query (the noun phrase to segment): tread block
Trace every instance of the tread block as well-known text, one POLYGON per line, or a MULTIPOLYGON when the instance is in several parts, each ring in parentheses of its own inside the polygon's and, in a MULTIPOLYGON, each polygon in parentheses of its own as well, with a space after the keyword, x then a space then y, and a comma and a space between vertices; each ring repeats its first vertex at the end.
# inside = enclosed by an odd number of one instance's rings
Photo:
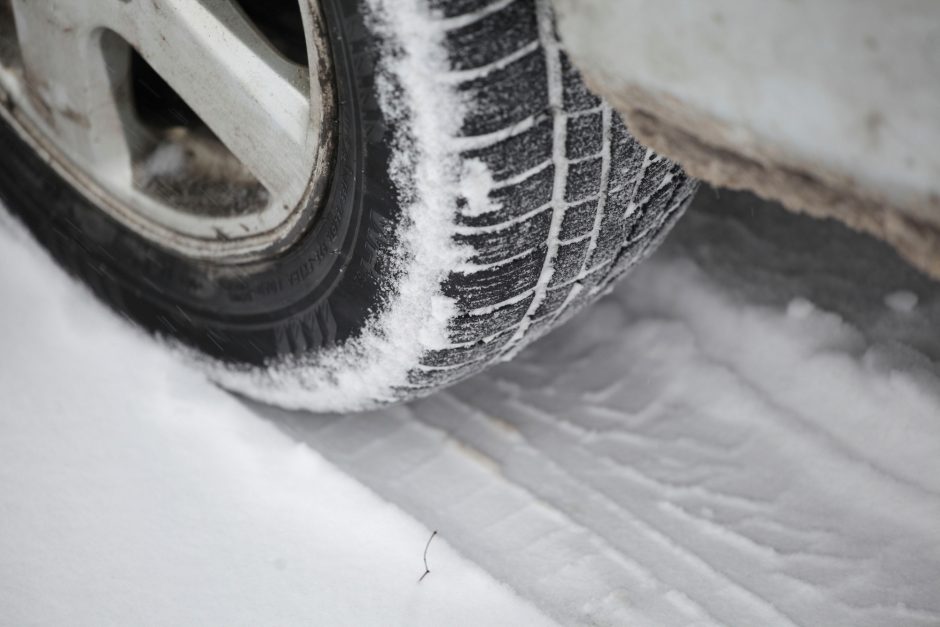
POLYGON ((468 112, 463 124, 462 135, 474 136, 510 130, 529 118, 545 112, 548 108, 548 92, 547 83, 544 79, 547 70, 544 53, 540 48, 535 51, 483 77, 462 83, 459 88, 468 102, 475 103, 473 109, 468 112))
POLYGON ((572 285, 567 285, 547 290, 545 297, 535 312, 534 317, 537 319, 547 316, 552 315, 561 308, 574 286, 572 285))
POLYGON ((509 329, 492 338, 479 340, 475 343, 464 346, 429 351, 419 360, 422 365, 434 367, 448 367, 496 357, 502 348, 514 335, 516 329, 509 329))
POLYGON ((647 168, 642 175, 643 177, 637 188, 637 200, 641 200, 655 193, 661 184, 667 173, 674 167, 672 163, 664 159, 660 158, 659 160, 649 164, 647 168))
POLYGON ((632 214, 625 219, 625 227, 626 231, 625 238, 628 242, 650 228, 658 220, 664 218, 662 211, 669 203, 675 191, 673 186, 667 185, 654 193, 649 199, 632 214))
POLYGON ((606 209, 600 225, 595 249, 585 264, 589 267, 593 267, 609 261, 615 257, 625 237, 625 218, 624 214, 631 196, 627 190, 621 190, 608 196, 606 209))
POLYGON ((434 12, 445 18, 455 17, 478 11, 485 8, 493 2, 493 0, 429 0, 429 8, 434 12))
POLYGON ((611 153, 611 167, 609 175, 609 189, 614 189, 631 185, 639 172, 645 155, 646 149, 626 133, 626 129, 616 116, 612 124, 611 153))
POLYGON ((538 31, 533 3, 516 1, 465 26, 448 32, 445 38, 445 45, 448 49, 451 65, 456 70, 465 70, 485 66, 499 61, 538 39, 538 31))
POLYGON ((560 246, 557 254, 553 262, 553 266, 554 270, 549 285, 550 288, 570 281, 576 278, 580 272, 590 243, 589 238, 575 242, 560 246))
POLYGON ((471 227, 488 226, 497 225, 545 206, 551 201, 555 167, 550 166, 517 184, 497 189, 489 194, 490 200, 502 208, 499 210, 472 216, 458 214, 458 224, 471 227))
POLYGON ((471 273, 453 272, 443 283, 443 294, 456 300, 458 307, 465 311, 494 306, 506 300, 509 295, 516 295, 533 288, 539 279, 547 251, 547 246, 543 245, 528 254, 501 265, 471 273))
POLYGON ((550 228, 552 214, 551 210, 545 210, 523 221, 515 223, 506 229, 494 232, 485 232, 469 235, 458 235, 453 239, 459 244, 470 246, 477 252, 468 259, 470 263, 481 264, 494 263, 513 256, 523 251, 538 246, 546 241, 550 228))
POLYGON ((528 309, 535 295, 530 294, 519 301, 502 307, 487 315, 481 316, 464 315, 457 317, 451 321, 449 330, 451 342, 459 343, 475 341, 496 335, 503 331, 513 328, 521 321, 528 309))
POLYGON ((601 152, 603 144, 603 121, 601 112, 597 112, 574 117, 569 117, 566 123, 566 142, 565 153, 568 159, 575 160, 597 155, 601 152))
POLYGON ((461 156, 466 159, 478 159, 486 165, 495 181, 500 181, 534 168, 552 159, 553 127, 550 117, 546 116, 544 120, 525 131, 488 147, 464 152, 461 156))
POLYGON ((561 54, 563 93, 563 105, 567 112, 574 112, 595 109, 601 105, 600 99, 589 91, 580 78, 580 74, 571 62, 567 55, 561 54))
POLYGON ((631 201, 632 197, 631 190, 627 188, 622 188, 609 193, 606 200, 605 207, 605 217, 612 214, 620 217, 624 217, 631 201))
POLYGON ((560 230, 560 240, 570 240, 584 235, 593 230, 594 222, 597 209, 597 200, 590 199, 568 207, 563 218, 560 230))
POLYGON ((581 288, 580 292, 569 305, 569 310, 576 311, 588 305, 596 300, 598 290, 603 288, 602 286, 616 275, 614 271, 615 267, 612 260, 594 270, 595 271, 578 281, 578 284, 581 288))
POLYGON ((572 203, 596 196, 600 191, 602 164, 602 159, 599 157, 586 161, 570 164, 568 170, 568 175, 565 185, 565 202, 572 203))

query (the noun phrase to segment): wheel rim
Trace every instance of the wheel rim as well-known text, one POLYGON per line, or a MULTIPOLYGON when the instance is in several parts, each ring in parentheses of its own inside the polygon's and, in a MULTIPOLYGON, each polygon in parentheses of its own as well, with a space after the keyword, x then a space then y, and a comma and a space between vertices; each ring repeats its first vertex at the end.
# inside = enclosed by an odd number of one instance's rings
POLYGON ((47 160, 111 216, 158 245, 189 257, 225 262, 241 262, 268 256, 289 246, 312 218, 327 176, 332 142, 332 90, 329 60, 314 0, 293 0, 302 20, 306 65, 289 60, 254 23, 238 0, 0 0, 0 84, 4 116, 47 160), (194 116, 187 124, 155 125, 140 112, 149 84, 140 89, 138 72, 151 71, 194 116))

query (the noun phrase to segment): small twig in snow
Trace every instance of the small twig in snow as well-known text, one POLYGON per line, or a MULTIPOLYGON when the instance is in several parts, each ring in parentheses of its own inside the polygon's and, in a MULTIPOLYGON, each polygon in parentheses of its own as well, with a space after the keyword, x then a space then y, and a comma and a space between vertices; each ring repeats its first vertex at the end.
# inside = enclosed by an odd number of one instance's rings
POLYGON ((425 567, 425 571, 418 580, 418 584, 431 572, 428 566, 427 557, 429 547, 433 539, 437 534, 436 530, 432 532, 432 533, 428 540, 425 548, 423 558, 425 567))

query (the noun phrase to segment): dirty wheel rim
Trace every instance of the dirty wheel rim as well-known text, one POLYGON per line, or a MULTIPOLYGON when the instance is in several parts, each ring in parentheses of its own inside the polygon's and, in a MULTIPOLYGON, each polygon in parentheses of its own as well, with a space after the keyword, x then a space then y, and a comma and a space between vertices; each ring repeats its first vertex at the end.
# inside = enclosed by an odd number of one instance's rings
POLYGON ((57 168, 111 216, 158 245, 186 256, 222 262, 243 262, 271 255, 289 246, 313 217, 327 174, 332 138, 330 65, 315 1, 289 0, 261 4, 263 12, 293 10, 301 40, 289 50, 275 44, 281 34, 251 19, 248 0, 0 0, 0 84, 4 116, 57 168))

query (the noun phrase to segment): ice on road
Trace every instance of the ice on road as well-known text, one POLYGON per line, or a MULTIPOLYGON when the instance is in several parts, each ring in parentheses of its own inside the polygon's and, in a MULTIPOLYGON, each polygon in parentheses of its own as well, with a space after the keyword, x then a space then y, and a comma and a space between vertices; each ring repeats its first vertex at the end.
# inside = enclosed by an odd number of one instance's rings
POLYGON ((378 412, 349 416, 309 415, 244 404, 212 387, 163 348, 114 317, 62 276, 9 219, 0 229, 0 331, 3 335, 0 386, 0 608, 17 623, 60 624, 529 624, 552 620, 565 624, 938 625, 940 617, 940 287, 909 269, 885 246, 834 225, 784 213, 745 195, 704 193, 664 247, 603 301, 507 364, 430 399, 378 412), (433 528, 431 575, 419 585, 421 549, 433 528))

